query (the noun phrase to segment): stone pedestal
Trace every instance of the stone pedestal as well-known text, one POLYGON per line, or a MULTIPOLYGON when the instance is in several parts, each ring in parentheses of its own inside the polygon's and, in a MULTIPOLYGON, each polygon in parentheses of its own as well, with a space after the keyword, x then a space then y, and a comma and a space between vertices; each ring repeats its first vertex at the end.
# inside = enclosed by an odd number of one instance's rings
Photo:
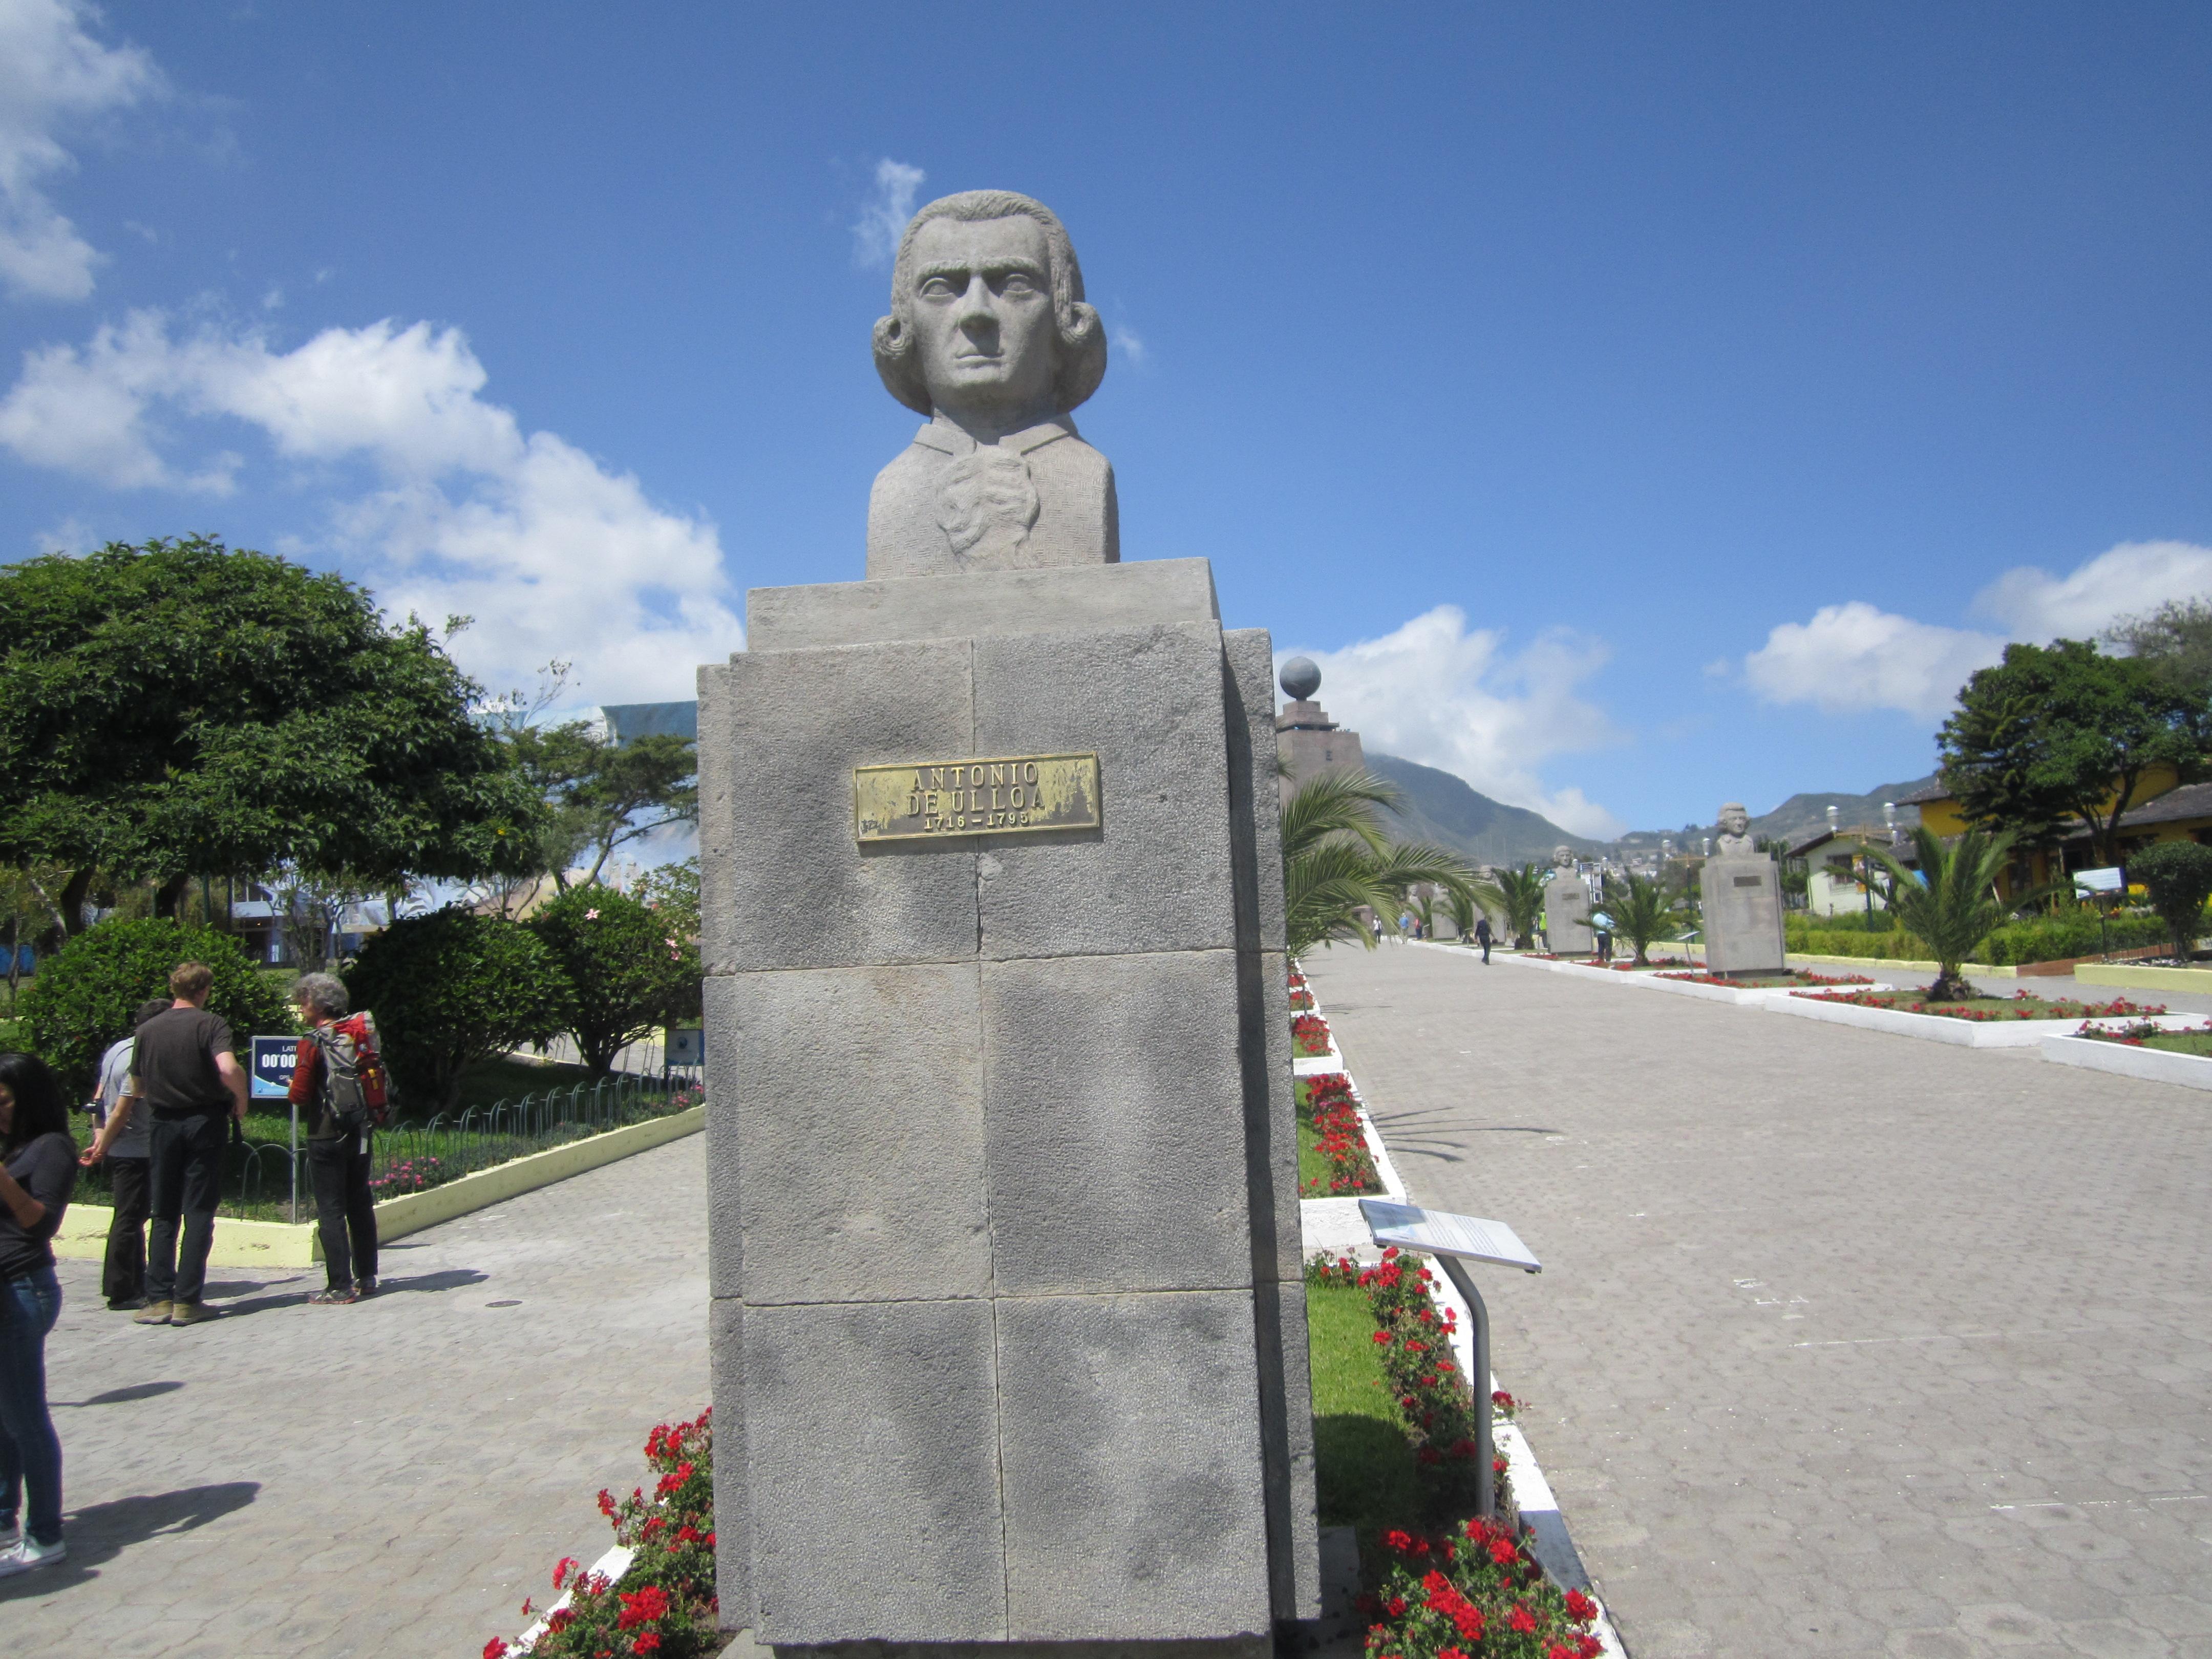
POLYGON ((1701 873, 1703 927, 1708 972, 1717 974, 1781 972, 1786 964, 1779 870, 1770 856, 1762 856, 1713 859, 1705 862, 1701 873))
POLYGON ((699 674, 719 1580, 724 1620, 775 1645, 984 1644, 982 1651, 1200 1642, 1256 1655, 1274 1622, 1317 1613, 1318 1582, 1267 635, 1220 629, 1206 564, 1196 560, 758 590, 749 599, 749 650, 699 674), (857 843, 854 768, 1082 752, 1098 757, 1098 828, 857 843))
POLYGON ((1546 933, 1553 954, 1577 955, 1594 953, 1596 948, 1595 932, 1582 920, 1591 914, 1590 888, 1586 878, 1571 872, 1560 872, 1545 888, 1546 933))

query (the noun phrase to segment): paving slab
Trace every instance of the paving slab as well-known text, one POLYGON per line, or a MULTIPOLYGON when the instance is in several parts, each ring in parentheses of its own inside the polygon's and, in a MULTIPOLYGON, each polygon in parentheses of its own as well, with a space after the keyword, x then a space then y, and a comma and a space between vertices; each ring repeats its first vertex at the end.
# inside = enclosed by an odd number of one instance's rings
POLYGON ((48 1346, 49 1390, 65 1457, 66 1564, 0 1583, 0 1647, 11 1654, 121 1653, 239 1659, 477 1654, 490 1635, 514 1636, 526 1594, 546 1601, 551 1566, 564 1553, 593 1559, 612 1539, 592 1500, 603 1485, 624 1492, 643 1479, 642 1441, 653 1424, 702 1410, 708 1398, 703 1136, 693 1136, 404 1239, 384 1252, 385 1293, 349 1309, 306 1305, 323 1276, 212 1273, 209 1298, 226 1316, 192 1328, 137 1327, 100 1302, 97 1262, 62 1262, 65 1308, 48 1346))
POLYGON ((1583 1558, 1636 1659, 1766 1659, 1776 1654, 2212 1656, 2212 1099, 2199 1091, 2043 1063, 2034 1050, 1963 1049, 1686 999, 1643 995, 1418 945, 1319 950, 1304 964, 1413 1201, 1509 1220, 1546 1264, 1540 1277, 1477 1270, 1492 1310, 1499 1381, 1527 1402, 1520 1417, 1583 1558))

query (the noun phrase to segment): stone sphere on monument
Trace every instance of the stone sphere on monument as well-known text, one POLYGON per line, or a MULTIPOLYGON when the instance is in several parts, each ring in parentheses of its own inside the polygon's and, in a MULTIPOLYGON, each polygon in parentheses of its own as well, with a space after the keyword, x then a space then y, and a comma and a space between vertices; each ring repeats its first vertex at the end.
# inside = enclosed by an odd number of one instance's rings
POLYGON ((1314 697, 1322 682, 1319 667, 1309 658, 1300 655, 1283 664, 1279 682, 1283 691, 1294 701, 1309 701, 1314 697))
POLYGON ((1012 191, 974 190, 926 204, 904 229, 893 264, 890 313, 873 326, 874 363, 886 389, 902 404, 928 417, 907 449, 878 473, 870 500, 866 573, 870 580, 1119 562, 1118 511, 1111 465, 1079 437, 1070 414, 1097 389, 1107 368, 1106 331, 1096 310, 1085 302, 1082 272, 1066 228, 1043 204, 1012 191))

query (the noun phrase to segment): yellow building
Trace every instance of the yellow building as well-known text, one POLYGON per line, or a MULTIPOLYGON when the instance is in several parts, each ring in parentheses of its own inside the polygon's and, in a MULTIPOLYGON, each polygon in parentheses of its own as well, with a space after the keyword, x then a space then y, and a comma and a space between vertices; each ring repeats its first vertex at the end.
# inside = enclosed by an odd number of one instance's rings
MULTIPOLYGON (((2212 784, 2182 785, 2175 768, 2160 763, 2147 769, 2130 796, 2130 805, 2117 826, 2123 854, 2160 840, 2212 838, 2200 831, 2212 830, 2212 784)), ((2092 844, 2087 829, 2076 820, 2055 846, 2017 850, 1999 886, 2004 897, 2060 881, 2074 870, 2096 866, 2102 860, 2092 844)), ((1938 781, 1901 799, 1897 804, 1918 807, 1923 826, 1942 839, 1955 836, 1969 827, 1957 799, 1938 781)), ((2117 790, 2106 795, 2100 809, 2108 812, 2117 798, 2117 790)))

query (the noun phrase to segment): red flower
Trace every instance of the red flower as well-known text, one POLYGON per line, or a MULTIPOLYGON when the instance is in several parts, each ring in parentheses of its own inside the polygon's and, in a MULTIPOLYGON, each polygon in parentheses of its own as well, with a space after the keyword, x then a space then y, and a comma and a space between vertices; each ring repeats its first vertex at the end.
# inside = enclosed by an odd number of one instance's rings
MULTIPOLYGON (((570 1571, 580 1567, 580 1564, 574 1558, 563 1557, 556 1565, 552 1579, 552 1587, 557 1590, 562 1589, 566 1577, 570 1571)), ((607 1494, 602 1492, 601 1496, 604 1499, 607 1494)))
POLYGON ((672 1601, 667 1592, 657 1586, 649 1585, 635 1592, 622 1594, 619 1597, 623 1608, 617 1621, 617 1629, 627 1631, 639 1625, 659 1620, 668 1612, 672 1601))
POLYGON ((1508 1616, 1508 1624, 1510 1629, 1518 1633, 1525 1634, 1535 1632, 1538 1621, 1524 1605, 1516 1604, 1510 1610, 1508 1616))
POLYGON ((1410 1553, 1413 1540, 1410 1534, 1401 1529, 1392 1529, 1385 1534, 1382 1540, 1386 1547, 1402 1553, 1410 1553))
POLYGON ((481 1659, 503 1659, 509 1652, 508 1643, 495 1636, 488 1641, 482 1651, 481 1659))
POLYGON ((660 1647, 662 1639, 658 1633, 648 1632, 640 1635, 633 1644, 632 1652, 638 1655, 650 1654, 660 1647))
POLYGON ((1569 1589, 1565 1598, 1566 1608, 1571 1617, 1577 1622, 1588 1622, 1595 1617, 1598 1610, 1596 1604, 1580 1589, 1569 1589))
POLYGON ((1510 1566, 1517 1559, 1518 1551, 1516 1544, 1509 1538, 1500 1537, 1491 1540, 1487 1548, 1492 1559, 1498 1566, 1510 1566))

